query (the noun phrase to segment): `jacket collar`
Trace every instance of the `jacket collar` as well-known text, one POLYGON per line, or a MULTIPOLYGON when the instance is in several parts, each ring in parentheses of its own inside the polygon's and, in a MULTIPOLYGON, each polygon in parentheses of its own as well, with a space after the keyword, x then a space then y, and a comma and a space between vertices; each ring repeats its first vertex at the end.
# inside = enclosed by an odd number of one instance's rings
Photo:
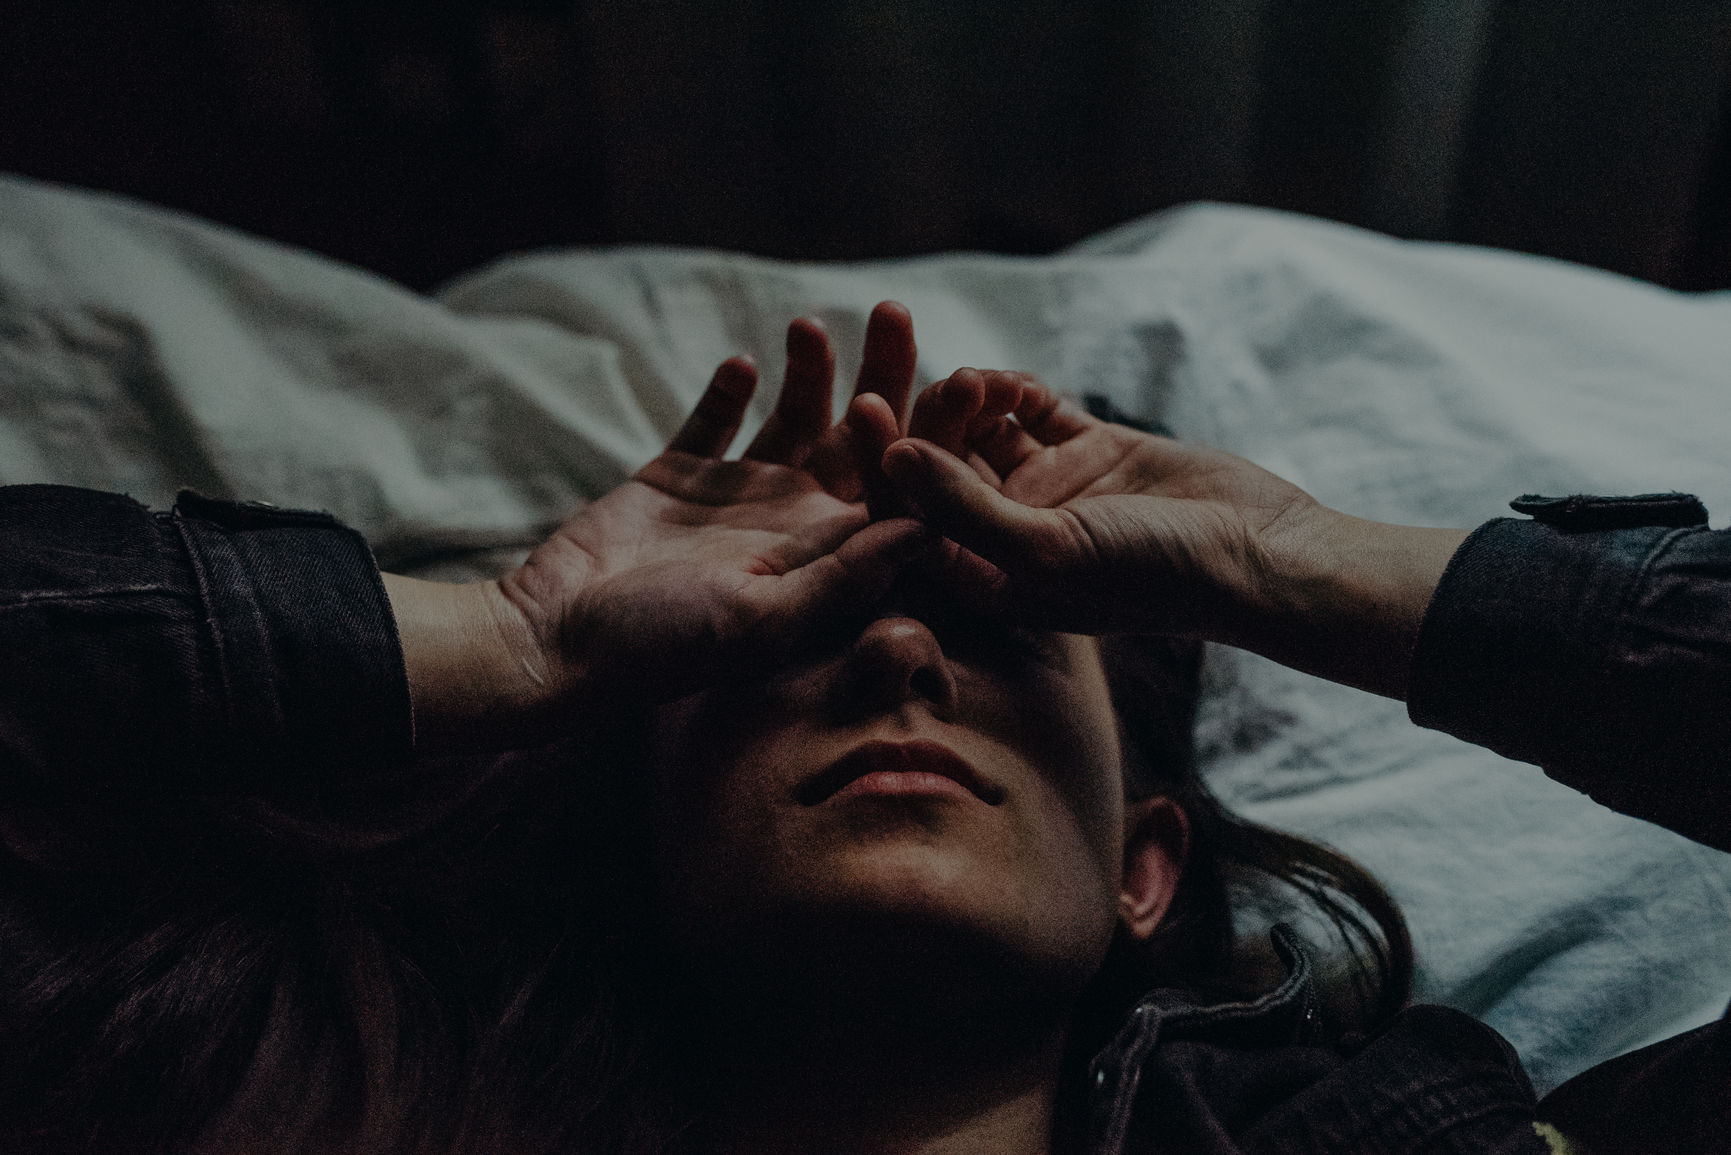
POLYGON ((1092 1155, 1122 1155, 1144 1063, 1162 1040, 1180 1037, 1271 1046, 1314 1041, 1320 1030, 1320 1017, 1311 964, 1292 929, 1284 923, 1272 926, 1270 934, 1275 951, 1288 972, 1282 984, 1253 1001, 1199 1004, 1190 992, 1166 988, 1150 991, 1132 1010, 1113 1040, 1096 1055, 1089 1067, 1088 1152, 1092 1155))

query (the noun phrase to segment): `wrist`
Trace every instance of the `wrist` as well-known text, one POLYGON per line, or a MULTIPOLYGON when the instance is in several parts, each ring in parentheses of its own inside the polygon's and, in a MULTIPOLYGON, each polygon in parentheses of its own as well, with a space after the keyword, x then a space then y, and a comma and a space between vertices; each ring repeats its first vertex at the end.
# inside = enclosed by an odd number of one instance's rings
POLYGON ((1404 698, 1413 649, 1428 606, 1443 573, 1468 531, 1409 527, 1360 519, 1319 505, 1263 543, 1235 602, 1234 627, 1222 640, 1324 678, 1396 698, 1404 698))
POLYGON ((551 736, 551 717, 560 695, 557 677, 527 618, 494 580, 452 585, 384 574, 387 592, 397 619, 414 712, 416 752, 434 754, 492 751, 535 745, 551 736))

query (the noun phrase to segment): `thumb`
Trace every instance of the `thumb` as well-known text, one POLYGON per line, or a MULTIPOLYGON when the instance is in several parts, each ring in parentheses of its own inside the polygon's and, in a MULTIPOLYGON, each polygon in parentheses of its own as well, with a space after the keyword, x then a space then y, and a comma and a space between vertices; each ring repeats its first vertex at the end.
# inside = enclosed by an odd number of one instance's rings
POLYGON ((930 551, 936 539, 926 527, 910 517, 872 523, 851 535, 833 550, 783 575, 775 602, 779 624, 797 634, 806 626, 846 617, 883 600, 904 568, 930 551))
POLYGON ((886 474, 918 507, 923 521, 941 534, 1006 571, 1026 567, 1038 557, 1051 555, 1051 546, 1061 541, 1065 529, 1054 511, 1032 508, 1005 497, 962 461, 931 443, 909 438, 894 442, 886 451, 881 463, 886 474))

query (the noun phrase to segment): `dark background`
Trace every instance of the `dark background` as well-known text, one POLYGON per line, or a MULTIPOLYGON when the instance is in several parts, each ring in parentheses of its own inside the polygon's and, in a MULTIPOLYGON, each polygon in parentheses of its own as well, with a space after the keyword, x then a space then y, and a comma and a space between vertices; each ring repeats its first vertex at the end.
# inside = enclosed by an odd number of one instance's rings
POLYGON ((505 252, 536 246, 646 241, 717 246, 795 258, 861 258, 963 248, 1042 253, 1156 208, 1198 199, 1233 200, 1313 213, 1405 236, 1489 244, 1560 256, 1683 288, 1731 287, 1731 0, 997 0, 832 0, 814 3, 524 0, 0 0, 0 170, 127 193, 348 260, 423 288, 505 252))

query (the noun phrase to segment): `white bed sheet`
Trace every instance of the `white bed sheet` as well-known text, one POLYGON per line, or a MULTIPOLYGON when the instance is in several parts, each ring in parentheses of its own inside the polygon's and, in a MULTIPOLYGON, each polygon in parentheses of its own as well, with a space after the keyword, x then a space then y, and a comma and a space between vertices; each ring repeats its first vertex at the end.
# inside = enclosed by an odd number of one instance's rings
MULTIPOLYGON (((0 177, 0 483, 53 482, 124 491, 162 507, 179 488, 329 509, 368 534, 387 569, 457 578, 499 567, 583 499, 600 494, 659 449, 724 356, 750 351, 777 380, 784 325, 802 312, 823 316, 837 338, 846 379, 869 306, 889 296, 914 311, 923 383, 962 365, 1023 367, 1072 392, 1093 391, 1284 474, 1329 504, 1366 518, 1464 527, 1501 514, 1519 492, 1693 490, 1721 515, 1731 506, 1731 295, 1688 296, 1550 261, 1458 247, 1404 243, 1308 219, 1243 208, 1195 205, 1131 224, 1053 258, 956 256, 850 265, 794 265, 719 253, 646 249, 530 254, 501 261, 426 297, 332 262, 120 199, 0 177)), ((1479 1014, 1517 1045, 1541 1093, 1584 1066, 1717 1016, 1731 992, 1731 858, 1605 810, 1526 767, 1409 724, 1399 704, 1318 681, 1235 651, 1213 650, 1200 732, 1207 774, 1225 798, 1249 816, 1332 842, 1374 869, 1407 909, 1420 956, 1419 996, 1479 1014)), ((744 436, 767 412, 767 388, 744 436)))

